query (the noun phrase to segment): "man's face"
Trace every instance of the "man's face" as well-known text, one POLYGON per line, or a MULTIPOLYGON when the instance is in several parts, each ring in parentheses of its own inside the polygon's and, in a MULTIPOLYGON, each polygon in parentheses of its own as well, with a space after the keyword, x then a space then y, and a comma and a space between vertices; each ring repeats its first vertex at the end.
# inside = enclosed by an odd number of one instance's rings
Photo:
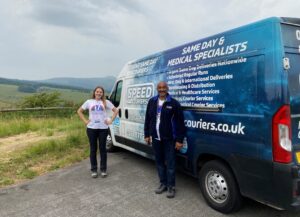
POLYGON ((168 87, 166 83, 164 82, 160 82, 157 86, 157 90, 160 97, 165 97, 167 95, 168 91, 168 87))

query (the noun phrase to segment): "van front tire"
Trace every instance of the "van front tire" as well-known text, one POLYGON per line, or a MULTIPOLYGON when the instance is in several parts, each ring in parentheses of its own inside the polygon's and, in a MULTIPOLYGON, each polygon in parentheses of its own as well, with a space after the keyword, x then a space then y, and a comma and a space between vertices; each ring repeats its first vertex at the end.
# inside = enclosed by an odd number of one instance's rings
POLYGON ((106 141, 106 148, 107 152, 115 152, 117 151, 117 147, 115 146, 114 146, 111 135, 110 131, 109 131, 106 141))
POLYGON ((234 212, 240 209, 242 204, 242 198, 238 186, 232 173, 226 165, 220 161, 216 160, 212 160, 204 164, 198 173, 201 191, 203 195, 205 200, 209 206, 218 211, 224 213, 229 213, 234 212))

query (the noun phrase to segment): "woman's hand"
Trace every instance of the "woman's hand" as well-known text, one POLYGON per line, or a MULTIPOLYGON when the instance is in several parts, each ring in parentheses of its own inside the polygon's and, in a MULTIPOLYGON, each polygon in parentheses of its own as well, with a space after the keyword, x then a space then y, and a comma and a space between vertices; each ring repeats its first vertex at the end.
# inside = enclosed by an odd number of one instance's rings
POLYGON ((105 124, 110 125, 111 125, 114 120, 118 114, 119 110, 119 108, 114 108, 116 107, 112 108, 113 114, 111 118, 107 118, 105 121, 105 124))
POLYGON ((83 112, 84 110, 80 107, 77 111, 77 113, 82 121, 83 121, 86 126, 90 123, 90 120, 86 120, 86 118, 84 116, 83 112))
POLYGON ((105 124, 110 125, 112 124, 112 120, 109 118, 108 117, 105 121, 105 124))

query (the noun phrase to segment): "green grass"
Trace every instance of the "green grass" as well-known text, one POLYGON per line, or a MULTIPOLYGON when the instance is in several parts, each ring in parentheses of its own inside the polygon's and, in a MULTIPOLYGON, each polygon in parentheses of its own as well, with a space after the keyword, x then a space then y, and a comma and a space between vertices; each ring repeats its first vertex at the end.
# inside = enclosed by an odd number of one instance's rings
POLYGON ((39 132, 44 135, 49 136, 53 135, 55 131, 62 132, 77 129, 83 126, 83 123, 79 119, 78 115, 70 115, 66 117, 56 117, 40 118, 30 117, 14 116, 10 116, 10 118, 5 117, 5 113, 0 119, 0 138, 3 137, 11 136, 29 132, 39 132))
POLYGON ((30 132, 34 132, 38 135, 43 136, 41 140, 32 144, 28 144, 27 146, 17 149, 12 152, 0 153, 0 187, 9 185, 33 178, 48 171, 67 166, 80 161, 88 157, 89 153, 89 148, 88 141, 85 130, 85 126, 74 112, 71 112, 67 115, 59 115, 50 113, 45 117, 40 117, 39 113, 34 112, 30 115, 25 117, 21 114, 17 113, 3 113, 0 117, 0 138, 12 136, 30 132))
POLYGON ((21 161, 27 159, 37 159, 45 155, 52 154, 59 157, 63 156, 70 149, 79 147, 82 143, 87 142, 85 134, 80 131, 80 133, 77 129, 76 131, 72 131, 72 134, 70 134, 64 139, 55 139, 47 141, 40 142, 39 144, 29 147, 25 150, 22 153, 22 157, 18 159, 21 161))
POLYGON ((6 109, 4 108, 10 108, 14 107, 14 103, 8 101, 0 100, 0 108, 6 109))
POLYGON ((46 129, 46 133, 45 131, 46 136, 50 137, 54 135, 54 131, 52 130, 46 129))
POLYGON ((64 89, 50 88, 46 88, 50 91, 57 91, 61 93, 61 97, 63 100, 67 100, 67 101, 71 100, 75 102, 75 103, 79 103, 83 102, 88 99, 91 98, 91 93, 83 92, 75 90, 64 89))
POLYGON ((9 157, 10 160, 5 162, 1 162, 0 171, 0 187, 10 185, 25 179, 31 179, 45 172, 64 167, 73 163, 78 162, 88 157, 89 149, 87 138, 84 129, 76 129, 68 132, 67 136, 65 138, 42 141, 36 144, 33 144, 23 149, 10 154, 9 157))
POLYGON ((14 85, 10 85, 0 84, 0 99, 3 103, 4 102, 15 104, 25 96, 28 96, 32 94, 26 93, 22 93, 18 91, 18 86, 14 85))
POLYGON ((1 179, 0 177, 0 186, 4 186, 11 185, 15 183, 14 179, 6 177, 2 177, 1 179))
POLYGON ((24 168, 23 171, 22 169, 20 174, 18 174, 18 175, 23 178, 27 179, 31 179, 37 176, 38 174, 37 172, 32 170, 28 168, 24 168))
POLYGON ((26 118, 47 118, 59 117, 64 118, 72 116, 77 113, 76 112, 77 108, 70 107, 68 108, 60 108, 53 110, 46 109, 44 110, 22 110, 22 109, 15 111, 4 112, 0 112, 0 121, 4 120, 4 121, 13 119, 26 118))

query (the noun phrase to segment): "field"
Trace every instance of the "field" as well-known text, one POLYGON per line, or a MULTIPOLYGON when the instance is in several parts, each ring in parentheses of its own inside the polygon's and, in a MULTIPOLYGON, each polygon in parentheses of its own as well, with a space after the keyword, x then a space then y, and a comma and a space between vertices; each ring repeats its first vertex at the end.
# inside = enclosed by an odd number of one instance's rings
POLYGON ((79 119, 73 110, 60 110, 56 111, 33 111, 27 112, 0 113, 0 187, 18 183, 55 169, 63 167, 82 160, 88 157, 89 150, 87 138, 85 134, 85 126, 79 119))
MULTIPOLYGON (((12 85, 0 84, 0 109, 16 107, 22 100, 25 96, 29 96, 33 94, 31 93, 27 93, 19 92, 18 90, 18 86, 14 85, 12 85)), ((90 95, 92 95, 90 93, 82 92, 76 90, 66 89, 61 89, 47 88, 48 91, 57 91, 61 93, 61 99, 65 101, 72 101, 75 103, 80 103, 91 97, 90 95)))

